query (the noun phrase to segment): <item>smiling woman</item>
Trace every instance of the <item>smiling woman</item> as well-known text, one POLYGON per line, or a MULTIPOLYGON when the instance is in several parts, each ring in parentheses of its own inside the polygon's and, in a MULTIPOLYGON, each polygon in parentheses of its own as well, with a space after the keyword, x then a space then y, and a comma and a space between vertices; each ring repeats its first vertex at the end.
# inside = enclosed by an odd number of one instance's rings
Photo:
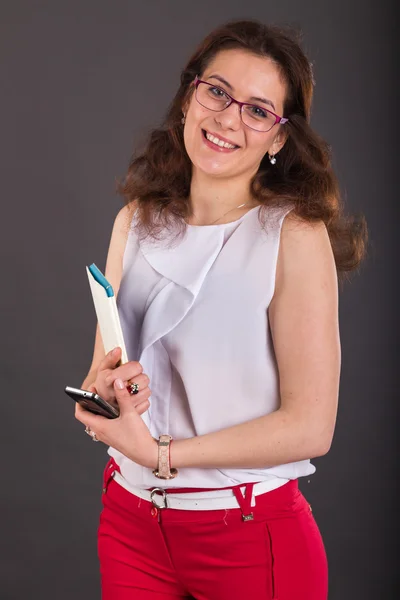
MULTIPOLYGON (((169 229, 172 235, 184 235, 186 223, 195 221, 200 216, 203 224, 217 216, 214 200, 208 203, 207 216, 193 201, 194 177, 200 175, 201 163, 221 180, 218 207, 228 208, 240 204, 249 194, 249 186, 237 188, 239 174, 245 172, 250 178, 250 193, 253 201, 246 204, 246 209, 254 205, 282 207, 289 204, 294 207, 293 214, 310 223, 321 221, 325 223, 332 247, 339 278, 343 278, 359 265, 364 255, 367 236, 365 219, 345 215, 336 177, 332 169, 329 146, 310 126, 314 82, 311 64, 302 50, 294 32, 288 29, 269 26, 250 21, 239 21, 222 26, 209 34, 189 60, 181 75, 181 84, 167 113, 163 127, 152 132, 147 149, 143 154, 133 157, 126 177, 119 187, 131 211, 137 208, 140 218, 137 223, 137 234, 155 237, 169 229), (271 128, 251 128, 249 114, 258 110, 276 118, 271 128), (200 89, 199 80, 213 85, 211 93, 225 99, 218 112, 207 101, 204 107, 205 89, 200 89), (222 142, 236 146, 206 157, 202 143, 205 138, 209 140, 208 148, 213 149, 222 142), (196 153, 200 169, 194 168, 191 151, 196 153), (229 177, 233 172, 236 178, 233 190, 229 184, 229 177), (194 119, 204 119, 204 126, 194 124, 194 119), (240 118, 244 127, 237 129, 240 118), (189 122, 182 129, 182 119, 189 122), (224 154, 233 154, 227 161, 224 154)), ((268 218, 268 211, 260 210, 260 219, 268 218)), ((246 211, 229 213, 231 220, 246 211)))
POLYGON ((251 21, 240 21, 218 28, 205 39, 182 72, 181 84, 161 129, 152 132, 146 151, 132 160, 121 190, 128 203, 115 220, 105 273, 118 296, 118 306, 130 362, 120 365, 119 349, 105 356, 98 333, 92 363, 82 387, 99 393, 105 400, 119 402, 120 418, 108 420, 77 408, 76 417, 101 441, 108 445, 111 458, 104 471, 103 512, 98 536, 104 600, 195 598, 199 600, 236 600, 245 596, 267 600, 327 600, 327 562, 323 543, 309 505, 298 489, 298 478, 314 474, 313 458, 328 453, 333 437, 338 399, 340 364, 337 278, 360 264, 366 239, 366 225, 344 217, 327 145, 309 126, 313 81, 310 65, 296 39, 288 32, 251 21), (129 395, 133 385, 138 395, 129 395))
MULTIPOLYGON (((251 191, 237 188, 237 181, 241 179, 248 189, 248 182, 257 172, 261 162, 266 155, 275 156, 285 143, 285 131, 279 127, 281 118, 268 110, 266 101, 264 107, 250 103, 250 98, 270 97, 269 106, 282 113, 286 92, 286 86, 278 68, 270 58, 257 56, 241 49, 229 49, 220 51, 208 64, 202 75, 204 82, 199 84, 199 79, 195 78, 193 85, 195 91, 185 105, 186 121, 184 132, 185 148, 193 166, 192 187, 203 186, 206 178, 211 175, 223 179, 235 177, 237 194, 250 200, 251 191), (233 98, 221 86, 217 87, 211 81, 224 81, 230 91, 240 97, 240 101, 233 98), (204 143, 202 132, 217 139, 217 143, 213 140, 204 143), (220 145, 220 141, 229 143, 231 147, 227 149, 220 145), (218 155, 208 151, 208 147, 217 151, 218 155)), ((282 127, 287 120, 283 119, 282 127)))

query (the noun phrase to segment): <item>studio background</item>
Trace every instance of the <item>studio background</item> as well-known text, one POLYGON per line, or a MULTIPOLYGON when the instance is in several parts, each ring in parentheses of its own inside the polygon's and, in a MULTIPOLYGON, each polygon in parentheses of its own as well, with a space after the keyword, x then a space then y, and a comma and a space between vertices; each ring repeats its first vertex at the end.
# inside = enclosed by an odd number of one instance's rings
POLYGON ((104 269, 112 222, 123 202, 115 193, 115 180, 124 175, 133 148, 160 122, 178 86, 180 71, 195 47, 209 30, 231 18, 255 18, 268 22, 300 26, 304 34, 304 46, 313 65, 316 81, 312 126, 332 144, 335 164, 349 211, 365 213, 370 231, 369 255, 362 268, 340 294, 342 365, 338 423, 330 454, 315 461, 317 473, 299 484, 312 506, 324 539, 330 566, 330 600, 395 599, 395 434, 396 422, 395 346, 398 320, 393 291, 397 274, 395 239, 398 215, 395 181, 398 174, 394 126, 398 109, 396 94, 396 25, 393 2, 342 0, 330 2, 204 0, 200 3, 177 1, 52 1, 3 1, 0 6, 1 156, 2 327, 1 362, 2 400, 0 506, 0 596, 2 600, 83 598, 93 600, 100 597, 95 534, 101 505, 101 473, 107 458, 105 446, 93 444, 73 416, 73 402, 62 392, 65 385, 79 386, 88 371, 93 349, 95 318, 84 266, 93 262, 104 269))

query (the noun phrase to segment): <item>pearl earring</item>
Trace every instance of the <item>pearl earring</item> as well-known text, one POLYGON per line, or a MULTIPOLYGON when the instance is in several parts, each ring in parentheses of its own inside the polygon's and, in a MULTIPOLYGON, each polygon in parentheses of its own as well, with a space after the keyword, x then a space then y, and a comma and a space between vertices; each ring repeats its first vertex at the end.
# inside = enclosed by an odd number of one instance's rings
POLYGON ((183 114, 183 116, 181 120, 182 125, 186 124, 185 123, 185 114, 183 114))
POLYGON ((274 154, 270 155, 269 154, 269 159, 271 164, 274 165, 276 164, 276 159, 274 155, 274 154))

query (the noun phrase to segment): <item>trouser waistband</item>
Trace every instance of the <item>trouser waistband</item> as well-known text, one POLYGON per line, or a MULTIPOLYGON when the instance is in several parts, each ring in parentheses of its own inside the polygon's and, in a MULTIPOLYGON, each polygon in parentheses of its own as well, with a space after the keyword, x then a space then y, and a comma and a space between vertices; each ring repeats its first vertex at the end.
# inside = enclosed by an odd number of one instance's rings
POLYGON ((251 507, 255 506, 257 496, 270 492, 288 483, 288 479, 277 478, 266 481, 241 484, 229 488, 215 489, 204 491, 181 491, 172 488, 164 489, 160 487, 145 489, 133 486, 121 475, 119 467, 112 457, 105 470, 103 491, 106 492, 109 481, 113 479, 120 485, 135 496, 151 503, 158 509, 171 508, 169 509, 202 511, 213 510, 223 510, 235 508, 241 508, 243 520, 252 520, 251 507))

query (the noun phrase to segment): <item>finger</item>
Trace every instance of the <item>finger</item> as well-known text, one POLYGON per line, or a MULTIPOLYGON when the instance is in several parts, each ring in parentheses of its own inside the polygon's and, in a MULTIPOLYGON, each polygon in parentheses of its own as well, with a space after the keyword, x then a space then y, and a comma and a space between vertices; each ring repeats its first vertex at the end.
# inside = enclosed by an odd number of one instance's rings
POLYGON ((117 347, 107 353, 103 360, 99 363, 98 371, 116 368, 120 360, 122 351, 120 347, 117 347))
POLYGON ((123 414, 128 413, 135 414, 139 416, 136 410, 132 397, 129 393, 123 381, 119 378, 114 381, 114 385, 113 385, 116 397, 120 410, 120 415, 123 416, 123 414))
POLYGON ((105 384, 109 386, 114 384, 114 382, 117 378, 127 381, 136 377, 141 374, 143 370, 142 366, 139 362, 135 361, 131 361, 113 370, 105 379, 105 384))
POLYGON ((141 415, 145 412, 147 411, 150 406, 150 404, 149 400, 145 400, 135 407, 139 415, 141 415))
POLYGON ((104 423, 109 419, 98 415, 96 415, 91 412, 86 410, 81 406, 77 403, 75 414, 75 418, 89 428, 96 432, 100 432, 104 423))
POLYGON ((144 401, 149 399, 151 395, 151 391, 149 387, 147 387, 142 389, 135 395, 130 394, 133 404, 136 407, 142 403, 144 401))
POLYGON ((82 415, 82 411, 85 411, 77 401, 75 404, 75 416, 79 421, 79 419, 78 415, 82 415))
MULTIPOLYGON (((76 402, 75 411, 75 417, 79 411, 83 411, 87 412, 81 405, 79 402, 76 402)), ((97 391, 94 385, 89 385, 91 386, 87 386, 86 391, 97 393, 97 391)))
POLYGON ((128 390, 132 395, 132 391, 128 388, 134 384, 136 384, 137 388, 137 390, 136 394, 141 390, 146 389, 144 388, 148 387, 150 381, 148 376, 146 374, 142 373, 136 377, 128 379, 126 383, 128 390))

